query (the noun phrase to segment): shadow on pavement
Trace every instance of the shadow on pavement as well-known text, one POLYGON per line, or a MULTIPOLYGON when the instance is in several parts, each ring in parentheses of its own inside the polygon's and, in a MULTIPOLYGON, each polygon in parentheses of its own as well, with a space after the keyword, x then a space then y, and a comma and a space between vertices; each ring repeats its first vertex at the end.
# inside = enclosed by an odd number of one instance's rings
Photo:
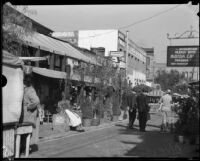
MULTIPOLYGON (((147 123, 147 131, 145 132, 140 132, 139 129, 138 124, 134 125, 135 129, 131 129, 127 128, 127 125, 123 125, 119 124, 115 125, 118 127, 123 127, 118 129, 120 134, 131 135, 135 135, 135 139, 133 140, 130 139, 125 141, 121 141, 122 144, 126 144, 129 148, 129 150, 126 150, 123 154, 123 156, 132 157, 163 158, 177 158, 181 157, 188 158, 199 157, 199 154, 195 153, 195 146, 187 144, 182 144, 174 141, 174 134, 170 133, 160 133, 159 131, 160 127, 159 122, 155 121, 157 122, 152 121, 152 122, 147 123)), ((128 135, 127 138, 129 137, 128 135)))
POLYGON ((138 134, 137 134, 140 140, 142 140, 141 142, 137 142, 135 141, 131 142, 125 141, 120 141, 124 144, 131 144, 129 145, 133 147, 132 148, 124 153, 124 156, 129 156, 129 157, 133 156, 144 157, 148 157, 158 158, 156 157, 163 158, 173 158, 182 157, 191 158, 196 156, 195 152, 194 151, 194 147, 185 144, 181 144, 174 141, 174 137, 173 134, 169 133, 161 133, 157 131, 151 131, 147 132, 138 132, 138 134))

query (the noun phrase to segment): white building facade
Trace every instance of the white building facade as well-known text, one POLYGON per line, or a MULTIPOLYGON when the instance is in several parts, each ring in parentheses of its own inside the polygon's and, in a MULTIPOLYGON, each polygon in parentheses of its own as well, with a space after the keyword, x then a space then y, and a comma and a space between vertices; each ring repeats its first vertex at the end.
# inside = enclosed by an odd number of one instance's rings
MULTIPOLYGON (((126 35, 120 31, 115 29, 110 29, 112 30, 83 30, 75 31, 76 33, 76 40, 79 47, 85 48, 89 50, 92 48, 96 48, 101 47, 105 48, 105 56, 110 56, 111 51, 112 52, 119 51, 124 52, 124 58, 123 56, 119 65, 120 66, 126 67, 127 80, 131 83, 132 87, 138 84, 146 84, 146 53, 142 48, 138 46, 130 39, 129 38, 128 45, 128 52, 126 55, 126 35), (127 54, 127 58, 126 60, 126 56, 127 54), (125 66, 125 62, 127 63, 125 66)), ((117 61, 117 57, 113 57, 113 60, 117 61)), ((55 38, 56 37, 56 33, 54 33, 55 38)), ((57 38, 59 38, 58 35, 57 38)))

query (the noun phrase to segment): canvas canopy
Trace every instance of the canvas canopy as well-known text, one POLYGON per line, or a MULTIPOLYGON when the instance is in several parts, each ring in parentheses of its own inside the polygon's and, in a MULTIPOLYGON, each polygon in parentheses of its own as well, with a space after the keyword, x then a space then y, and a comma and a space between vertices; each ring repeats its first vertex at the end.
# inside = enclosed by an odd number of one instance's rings
POLYGON ((44 76, 52 78, 62 79, 66 79, 66 73, 64 72, 57 71, 44 68, 34 67, 33 68, 33 72, 41 75, 44 76))
POLYGON ((60 41, 51 37, 43 35, 44 34, 40 34, 36 32, 31 36, 24 37, 24 42, 28 44, 28 45, 36 48, 40 48, 43 50, 50 51, 48 52, 53 52, 59 55, 65 55, 71 58, 73 58, 84 61, 85 62, 93 64, 97 64, 97 62, 93 59, 83 54, 78 50, 72 46, 68 43, 66 42, 60 41))
POLYGON ((3 51, 3 57, 2 64, 3 62, 2 69, 2 74, 6 77, 7 83, 2 89, 2 94, 3 116, 3 123, 7 123, 18 122, 21 114, 21 110, 23 97, 23 71, 21 67, 22 63, 23 65, 23 60, 19 60, 19 58, 4 50, 3 51))
POLYGON ((17 57, 5 50, 3 50, 3 56, 2 63, 5 65, 11 65, 17 67, 19 67, 24 64, 22 60, 19 59, 19 57, 17 57))

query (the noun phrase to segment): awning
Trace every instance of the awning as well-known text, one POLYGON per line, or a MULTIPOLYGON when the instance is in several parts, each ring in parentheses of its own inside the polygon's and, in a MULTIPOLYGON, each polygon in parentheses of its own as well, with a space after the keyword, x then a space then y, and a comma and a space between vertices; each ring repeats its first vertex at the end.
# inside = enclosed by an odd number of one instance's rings
POLYGON ((34 61, 38 61, 47 60, 49 58, 45 57, 19 57, 20 60, 25 60, 34 61))
POLYGON ((62 79, 66 79, 66 73, 64 72, 52 70, 44 68, 34 67, 33 68, 33 72, 41 75, 44 76, 52 78, 62 79))
POLYGON ((12 54, 5 50, 3 50, 3 56, 2 63, 4 64, 11 65, 17 67, 19 67, 23 65, 25 63, 23 61, 19 59, 20 58, 12 54))
POLYGON ((83 54, 78 50, 72 46, 68 43, 61 41, 55 39, 45 35, 41 34, 35 32, 32 36, 30 36, 24 37, 24 41, 28 44, 27 45, 38 48, 42 48, 41 49, 46 51, 53 52, 59 55, 65 55, 71 58, 73 58, 84 61, 85 62, 93 64, 97 64, 95 60, 83 54))

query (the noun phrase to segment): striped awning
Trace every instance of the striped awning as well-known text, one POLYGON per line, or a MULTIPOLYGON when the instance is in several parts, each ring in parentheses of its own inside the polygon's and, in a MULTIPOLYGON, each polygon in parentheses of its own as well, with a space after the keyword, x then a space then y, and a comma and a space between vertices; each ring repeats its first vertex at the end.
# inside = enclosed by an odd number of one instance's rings
POLYGON ((52 70, 44 68, 34 67, 33 68, 33 72, 38 74, 44 76, 52 78, 62 79, 66 79, 66 73, 64 72, 52 70))
POLYGON ((78 50, 72 46, 68 43, 61 41, 58 40, 48 36, 42 35, 44 34, 37 33, 35 32, 32 36, 28 36, 23 38, 24 42, 28 45, 37 48, 39 48, 46 51, 52 52, 59 55, 65 55, 71 58, 72 58, 84 61, 85 62, 93 64, 97 64, 95 60, 83 54, 78 50))

